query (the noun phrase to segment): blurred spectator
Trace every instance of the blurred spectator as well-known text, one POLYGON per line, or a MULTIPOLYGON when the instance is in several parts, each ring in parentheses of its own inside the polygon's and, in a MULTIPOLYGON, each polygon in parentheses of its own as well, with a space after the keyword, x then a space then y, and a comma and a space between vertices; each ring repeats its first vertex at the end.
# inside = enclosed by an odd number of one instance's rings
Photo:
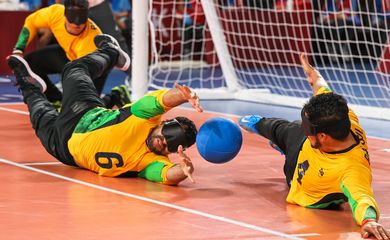
MULTIPOLYGON (((310 9, 311 9, 311 1, 313 0, 292 0, 291 6, 291 10, 310 9)), ((285 10, 288 9, 289 0, 276 0, 275 3, 275 9, 281 10, 285 10)))
POLYGON ((112 6, 112 8, 116 22, 123 36, 124 37, 129 50, 129 55, 131 58, 132 48, 132 18, 131 14, 132 4, 131 0, 111 0, 112 6))
POLYGON ((21 10, 26 11, 24 10, 29 10, 29 6, 28 3, 24 2, 20 2, 19 0, 0 0, 0 10, 7 11, 14 11, 21 10))
POLYGON ((183 42, 183 50, 182 55, 184 58, 184 60, 201 60, 204 41, 205 21, 205 17, 202 5, 200 0, 186 0, 185 3, 179 3, 178 11, 177 12, 179 17, 182 19, 184 27, 183 42))
POLYGON ((380 56, 382 49, 381 44, 385 43, 387 38, 387 33, 373 24, 378 15, 376 3, 376 0, 371 1, 361 0, 329 0, 325 1, 317 0, 313 0, 314 16, 315 26, 313 34, 313 51, 318 53, 316 60, 322 62, 326 62, 330 61, 337 62, 349 62, 355 60, 358 61, 370 61, 380 56), (318 9, 320 14, 316 14, 318 9), (354 59, 353 56, 359 56, 354 59))
POLYGON ((273 9, 274 7, 275 0, 237 0, 235 1, 239 2, 241 1, 244 6, 256 8, 269 9, 273 9))
POLYGON ((20 0, 21 3, 25 3, 28 7, 28 10, 35 10, 41 8, 42 1, 40 0, 20 0))

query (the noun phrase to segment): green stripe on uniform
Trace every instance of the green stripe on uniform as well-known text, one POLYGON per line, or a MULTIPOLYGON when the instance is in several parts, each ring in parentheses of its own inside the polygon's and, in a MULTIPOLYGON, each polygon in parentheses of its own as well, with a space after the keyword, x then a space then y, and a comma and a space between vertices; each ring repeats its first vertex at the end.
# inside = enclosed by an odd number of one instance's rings
POLYGON ((116 118, 120 114, 120 110, 112 110, 98 107, 93 109, 92 109, 85 114, 84 115, 80 120, 77 125, 74 131, 74 133, 84 133, 92 131, 100 127, 106 123, 116 118))

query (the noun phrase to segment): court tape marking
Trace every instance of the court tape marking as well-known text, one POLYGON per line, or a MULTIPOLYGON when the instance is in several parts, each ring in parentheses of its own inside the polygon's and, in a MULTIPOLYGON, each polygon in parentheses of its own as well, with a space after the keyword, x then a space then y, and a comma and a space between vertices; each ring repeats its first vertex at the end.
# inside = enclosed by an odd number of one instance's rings
POLYGON ((315 233, 305 233, 301 234, 291 234, 291 236, 302 237, 317 236, 321 236, 321 234, 315 233))
POLYGON ((29 115, 29 112, 17 110, 9 108, 0 107, 0 110, 11 112, 20 114, 25 115, 29 115))
POLYGON ((63 165, 63 163, 59 162, 34 162, 32 163, 23 163, 22 165, 28 166, 32 166, 43 165, 41 166, 50 165, 63 165))
MULTIPOLYGON (((188 208, 148 198, 124 192, 112 189, 94 184, 86 182, 71 178, 61 175, 47 171, 28 166, 8 160, 0 158, 0 162, 17 167, 36 172, 57 178, 67 181, 79 184, 100 190, 139 200, 151 203, 170 208, 185 212, 196 215, 223 222, 243 227, 249 229, 288 239, 296 240, 300 240, 304 239, 293 235, 287 234, 262 227, 231 219, 216 215, 211 214, 188 208)), ((314 234, 317 236, 320 234, 314 234)))

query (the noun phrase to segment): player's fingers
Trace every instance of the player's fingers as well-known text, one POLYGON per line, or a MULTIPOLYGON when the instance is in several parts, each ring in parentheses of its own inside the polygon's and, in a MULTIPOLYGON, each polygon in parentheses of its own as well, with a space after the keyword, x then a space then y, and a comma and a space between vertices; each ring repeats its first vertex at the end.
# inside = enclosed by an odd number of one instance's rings
POLYGON ((180 157, 183 157, 184 153, 183 151, 183 147, 184 146, 180 145, 179 144, 177 152, 180 157))
POLYGON ((383 227, 378 227, 378 231, 382 237, 382 239, 388 240, 389 239, 387 235, 385 229, 384 231, 383 227))
POLYGON ((187 173, 186 174, 188 178, 189 178, 192 183, 195 183, 195 180, 193 179, 192 174, 191 174, 189 169, 191 168, 189 167, 187 167, 187 173))
POLYGON ((307 58, 306 59, 306 54, 302 52, 300 55, 300 59, 302 64, 305 63, 307 58))
POLYGON ((196 99, 188 102, 192 105, 193 108, 199 112, 203 112, 203 108, 201 107, 199 102, 199 98, 196 99))
POLYGON ((363 231, 361 234, 362 238, 368 238, 369 237, 369 233, 367 231, 363 231))
POLYGON ((176 81, 174 85, 175 85, 175 89, 176 87, 179 91, 181 89, 181 85, 179 85, 176 81))
POLYGON ((383 239, 380 233, 379 232, 377 227, 373 227, 371 232, 372 232, 373 235, 379 240, 383 240, 383 239))
POLYGON ((181 85, 176 82, 175 84, 175 88, 177 89, 187 98, 189 97, 191 92, 189 88, 185 85, 183 85, 185 84, 181 85))
POLYGON ((198 112, 203 112, 203 108, 199 105, 195 108, 198 112))

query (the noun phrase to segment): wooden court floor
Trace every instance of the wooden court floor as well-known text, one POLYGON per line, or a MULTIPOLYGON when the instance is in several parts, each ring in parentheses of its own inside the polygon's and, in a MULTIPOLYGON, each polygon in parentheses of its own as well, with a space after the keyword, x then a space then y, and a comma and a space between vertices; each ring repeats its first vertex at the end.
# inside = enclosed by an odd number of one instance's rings
MULTIPOLYGON (((74 240, 105 239, 192 239, 196 240, 213 239, 360 239, 359 228, 354 222, 348 205, 337 211, 307 209, 285 203, 288 190, 283 175, 283 156, 268 146, 267 141, 259 136, 245 133, 243 146, 238 156, 231 162, 220 165, 211 164, 202 159, 194 146, 187 151, 195 166, 194 176, 196 183, 185 181, 178 186, 166 186, 139 179, 107 178, 88 171, 63 165, 47 154, 35 136, 30 124, 26 107, 21 104, 0 104, 0 239, 70 239, 74 240)), ((373 171, 373 187, 376 199, 381 209, 381 223, 390 228, 390 140, 369 138, 370 153, 373 171)), ((210 112, 200 114, 185 108, 179 108, 171 111, 166 117, 181 115, 193 118, 199 127, 206 119, 217 115, 210 112)), ((237 116, 230 116, 229 118, 236 120, 237 116)))

